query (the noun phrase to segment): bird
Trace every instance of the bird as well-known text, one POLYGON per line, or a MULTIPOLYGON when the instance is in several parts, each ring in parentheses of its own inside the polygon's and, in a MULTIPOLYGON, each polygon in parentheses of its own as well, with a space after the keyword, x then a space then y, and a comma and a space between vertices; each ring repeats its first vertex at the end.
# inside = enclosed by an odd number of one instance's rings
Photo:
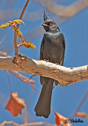
MULTIPOLYGON (((64 36, 60 31, 59 27, 58 26, 50 16, 48 16, 44 11, 44 23, 42 25, 45 31, 41 44, 40 53, 40 60, 42 60, 49 61, 49 62, 61 65, 63 65, 65 52, 65 40, 64 36)), ((40 96, 36 105, 34 109, 35 113, 36 111, 36 116, 42 116, 46 118, 48 118, 50 114, 51 109, 50 105, 51 107, 51 100, 53 85, 54 82, 57 86, 59 82, 56 80, 46 77, 40 76, 40 81, 42 86, 42 90, 41 91, 40 96)))

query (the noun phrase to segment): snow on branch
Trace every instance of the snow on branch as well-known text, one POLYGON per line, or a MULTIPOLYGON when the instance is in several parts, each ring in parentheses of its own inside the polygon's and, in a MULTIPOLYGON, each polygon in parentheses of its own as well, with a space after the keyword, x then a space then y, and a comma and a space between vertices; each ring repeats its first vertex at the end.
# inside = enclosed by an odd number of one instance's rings
POLYGON ((88 79, 88 65, 79 67, 69 68, 55 64, 45 61, 41 60, 38 60, 30 59, 24 56, 20 55, 13 58, 9 57, 0 57, 0 70, 6 70, 17 71, 25 73, 30 73, 36 75, 38 75, 51 78, 57 80, 58 80, 59 84, 62 86, 66 86, 70 84, 74 84, 79 81, 86 80, 88 79))

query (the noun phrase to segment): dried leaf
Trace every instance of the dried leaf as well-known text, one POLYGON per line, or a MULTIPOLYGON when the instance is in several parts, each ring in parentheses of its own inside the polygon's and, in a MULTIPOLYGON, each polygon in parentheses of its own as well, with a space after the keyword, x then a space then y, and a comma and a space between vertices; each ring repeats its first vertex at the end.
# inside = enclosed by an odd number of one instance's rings
POLYGON ((22 99, 18 97, 18 93, 16 92, 14 93, 12 93, 9 101, 5 108, 6 109, 11 112, 11 113, 13 116, 17 116, 17 115, 22 113, 21 110, 25 108, 25 106, 24 99, 22 99))
POLYGON ((17 24, 19 24, 23 23, 24 25, 24 22, 22 20, 18 19, 13 21, 17 24))
MULTIPOLYGON (((16 24, 20 24, 23 23, 24 25, 24 22, 22 20, 18 19, 17 20, 9 21, 1 25, 0 24, 0 28, 4 29, 8 27, 9 26, 16 26, 16 24)), ((18 37, 19 37, 19 36, 18 35, 18 37)))
POLYGON ((13 27, 11 28, 16 32, 18 37, 21 38, 22 38, 22 34, 20 30, 16 27, 17 28, 13 27))
POLYGON ((17 20, 9 21, 7 22, 11 25, 9 26, 13 25, 12 26, 16 24, 20 24, 23 23, 24 25, 24 22, 22 20, 18 19, 17 20))
POLYGON ((27 43, 25 38, 23 38, 22 41, 18 46, 20 47, 21 46, 25 46, 27 48, 31 48, 32 49, 36 48, 36 46, 30 42, 27 43))
POLYGON ((1 25, 0 24, 0 28, 4 29, 8 27, 9 25, 8 21, 7 23, 5 23, 1 25))
POLYGON ((67 118, 58 113, 55 113, 55 117, 56 123, 58 126, 61 124, 63 126, 72 126, 70 120, 67 118))
POLYGON ((56 124, 59 125, 60 125, 60 119, 58 115, 57 114, 56 112, 55 116, 56 124))
POLYGON ((78 116, 82 118, 88 119, 88 115, 84 112, 76 112, 75 116, 78 116))
POLYGON ((30 42, 22 44, 27 48, 31 48, 32 49, 36 48, 36 46, 30 42))

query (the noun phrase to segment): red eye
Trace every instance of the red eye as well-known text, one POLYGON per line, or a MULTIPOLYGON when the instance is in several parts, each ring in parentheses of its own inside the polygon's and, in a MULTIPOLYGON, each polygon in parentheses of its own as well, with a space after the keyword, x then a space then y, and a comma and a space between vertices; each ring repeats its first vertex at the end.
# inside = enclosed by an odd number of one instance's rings
POLYGON ((50 26, 54 25, 52 24, 54 23, 50 23, 50 26))

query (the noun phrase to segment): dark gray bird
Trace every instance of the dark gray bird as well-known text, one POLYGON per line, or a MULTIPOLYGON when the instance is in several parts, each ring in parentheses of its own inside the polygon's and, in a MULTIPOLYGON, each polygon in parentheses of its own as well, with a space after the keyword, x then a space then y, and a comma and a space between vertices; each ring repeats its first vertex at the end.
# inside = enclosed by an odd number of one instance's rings
MULTIPOLYGON (((46 60, 50 62, 58 64, 63 65, 64 60, 65 46, 65 40, 63 35, 60 31, 58 27, 54 21, 53 20, 53 19, 46 15, 45 11, 44 14, 44 24, 41 25, 44 27, 44 28, 46 32, 45 33, 41 44, 40 55, 40 60, 46 60)), ((42 89, 39 99, 35 107, 35 111, 37 116, 42 116, 46 118, 48 118, 48 117, 50 113, 51 98, 53 86, 54 81, 57 86, 58 82, 58 81, 55 80, 50 78, 40 76, 40 81, 43 86, 42 89)))

